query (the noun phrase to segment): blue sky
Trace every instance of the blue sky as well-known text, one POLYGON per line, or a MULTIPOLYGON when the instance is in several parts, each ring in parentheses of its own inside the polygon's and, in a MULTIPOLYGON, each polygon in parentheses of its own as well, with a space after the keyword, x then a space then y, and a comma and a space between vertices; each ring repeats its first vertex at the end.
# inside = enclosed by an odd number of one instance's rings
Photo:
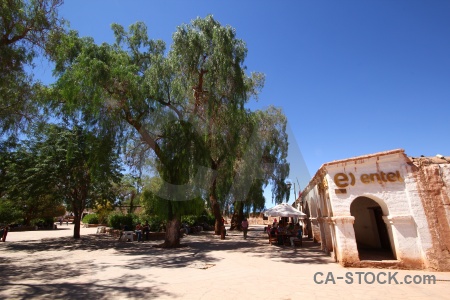
MULTIPOLYGON (((312 1, 294 0, 266 1, 236 0, 218 1, 182 0, 176 1, 136 0, 132 1, 66 0, 60 10, 61 16, 68 20, 72 28, 78 30, 82 36, 93 36, 97 43, 114 41, 110 23, 118 23, 126 27, 137 21, 146 22, 150 38, 165 40, 168 48, 177 26, 193 19, 211 14, 223 25, 230 25, 236 29, 238 37, 247 42, 248 52, 246 63, 248 70, 266 73, 266 83, 258 102, 248 106, 255 109, 274 105, 283 108, 288 120, 291 133, 291 179, 303 188, 323 163, 376 152, 402 148, 411 156, 433 156, 437 154, 450 155, 450 1, 379 0, 369 1, 346 0, 312 1)), ((51 67, 43 68, 43 77, 51 73, 51 67)))

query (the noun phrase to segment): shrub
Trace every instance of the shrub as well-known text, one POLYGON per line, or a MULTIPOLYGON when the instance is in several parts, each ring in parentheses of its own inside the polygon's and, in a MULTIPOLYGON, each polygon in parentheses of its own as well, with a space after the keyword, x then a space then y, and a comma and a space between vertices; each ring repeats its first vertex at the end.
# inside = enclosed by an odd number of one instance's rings
POLYGON ((156 216, 151 216, 146 220, 142 223, 146 223, 144 222, 147 221, 149 222, 150 231, 154 232, 158 232, 162 231, 163 228, 164 230, 166 223, 160 217, 156 216))
POLYGON ((0 224, 4 224, 23 222, 22 218, 22 212, 14 206, 13 202, 8 200, 3 200, 3 198, 0 202, 0 224))
POLYGON ((214 227, 215 223, 215 217, 208 213, 206 212, 201 215, 195 216, 197 215, 187 215, 183 216, 182 215, 181 222, 186 224, 189 226, 202 226, 205 230, 209 230, 214 227))
POLYGON ((192 215, 188 215, 186 216, 182 216, 181 221, 181 223, 185 223, 189 226, 193 226, 195 225, 197 221, 197 217, 192 215))
POLYGON ((85 216, 82 220, 83 223, 88 224, 98 224, 98 218, 97 214, 89 214, 85 216))
POLYGON ((98 204, 94 209, 94 211, 97 215, 99 220, 99 224, 107 224, 108 222, 108 218, 109 214, 111 214, 113 210, 113 207, 111 203, 109 202, 107 202, 103 204, 98 204))
POLYGON ((211 214, 205 213, 203 214, 197 218, 197 223, 198 225, 202 225, 206 224, 210 226, 214 226, 215 224, 215 217, 211 214))
POLYGON ((47 217, 49 218, 37 218, 30 221, 30 225, 35 226, 37 226, 41 228, 53 228, 54 221, 52 217, 47 217))
POLYGON ((108 216, 108 226, 113 228, 116 229, 121 229, 126 225, 131 231, 139 221, 139 220, 136 215, 132 214, 129 214, 125 215, 121 213, 113 213, 108 216))

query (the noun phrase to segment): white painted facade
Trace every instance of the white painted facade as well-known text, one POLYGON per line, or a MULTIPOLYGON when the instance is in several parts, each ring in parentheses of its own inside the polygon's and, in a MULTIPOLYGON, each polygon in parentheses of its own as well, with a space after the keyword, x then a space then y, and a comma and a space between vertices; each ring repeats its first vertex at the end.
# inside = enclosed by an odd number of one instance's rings
MULTIPOLYGON (((309 214, 309 237, 322 244, 322 249, 333 256, 337 261, 346 266, 396 266, 405 268, 432 269, 439 269, 438 265, 444 260, 444 268, 450 267, 450 253, 444 251, 437 259, 429 255, 435 252, 437 247, 430 229, 430 216, 425 213, 423 190, 422 185, 418 184, 418 167, 407 157, 402 149, 398 149, 324 164, 319 170, 303 192, 301 198, 303 209, 309 214), (376 258, 378 254, 392 256, 385 259, 376 258), (363 253, 368 253, 368 259, 363 258, 363 253)), ((449 189, 444 191, 441 190, 433 201, 443 202, 447 226, 442 230, 446 234, 450 221, 450 208, 446 203, 450 197, 449 189)), ((450 183, 450 163, 438 164, 440 175, 445 187, 450 183)), ((448 241, 438 241, 439 243, 448 245, 448 241)))

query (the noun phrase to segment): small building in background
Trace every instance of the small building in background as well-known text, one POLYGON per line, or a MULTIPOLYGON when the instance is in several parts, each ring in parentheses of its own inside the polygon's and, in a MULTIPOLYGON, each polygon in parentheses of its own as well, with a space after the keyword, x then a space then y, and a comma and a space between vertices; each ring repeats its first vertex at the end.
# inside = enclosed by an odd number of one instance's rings
POLYGON ((322 165, 295 203, 308 215, 306 223, 309 238, 321 244, 322 250, 330 254, 338 262, 345 266, 360 267, 375 267, 450 271, 450 157, 441 156, 412 158, 406 155, 403 148, 326 163, 322 165))

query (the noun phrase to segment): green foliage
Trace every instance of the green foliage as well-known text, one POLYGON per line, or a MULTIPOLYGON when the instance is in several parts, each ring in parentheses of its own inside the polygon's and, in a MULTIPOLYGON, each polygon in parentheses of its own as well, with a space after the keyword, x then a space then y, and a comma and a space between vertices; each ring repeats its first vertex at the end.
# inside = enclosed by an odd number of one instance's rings
POLYGON ((46 218, 40 218, 32 219, 29 225, 36 226, 43 228, 53 228, 54 220, 52 217, 48 217, 46 218))
POLYGON ((197 224, 205 224, 205 223, 211 226, 214 226, 215 222, 215 216, 208 213, 205 213, 201 215, 197 218, 197 224))
MULTIPOLYGON (((220 217, 220 206, 224 205, 236 176, 239 172, 239 161, 243 160, 243 156, 253 128, 249 112, 244 106, 252 97, 256 98, 264 82, 264 75, 256 73, 249 76, 245 73, 244 61, 247 54, 247 49, 244 41, 236 38, 236 31, 229 26, 223 26, 210 15, 203 19, 197 18, 190 24, 186 24, 179 27, 174 35, 173 42, 168 58, 174 65, 175 78, 172 83, 172 90, 183 91, 179 96, 185 98, 190 88, 195 86, 194 99, 188 99, 196 104, 189 119, 202 135, 205 149, 204 154, 207 158, 206 166, 215 171, 217 176, 214 181, 209 181, 208 193, 212 210, 216 218, 220 217)), ((259 157, 253 165, 261 161, 259 157)))
POLYGON ((287 162, 288 144, 288 137, 286 131, 287 119, 280 109, 270 106, 268 109, 255 111, 250 117, 253 124, 252 128, 249 132, 245 131, 243 135, 248 137, 249 142, 243 148, 245 152, 242 156, 238 158, 235 169, 239 175, 239 180, 233 181, 233 193, 230 193, 230 204, 236 201, 243 201, 247 211, 251 206, 255 212, 264 208, 265 200, 263 196, 263 187, 270 183, 272 187, 272 193, 276 203, 281 203, 286 196, 286 188, 285 181, 289 173, 289 163, 287 162))
POLYGON ((32 60, 38 55, 40 51, 45 52, 50 32, 57 32, 62 28, 62 22, 58 19, 57 10, 63 0, 11 0, 7 1, 1 0, 0 5, 0 102, 0 133, 8 131, 13 132, 39 117, 39 99, 45 89, 38 83, 34 82, 31 72, 26 72, 26 67, 33 67, 32 60))
POLYGON ((197 216, 192 215, 188 215, 186 216, 182 216, 181 221, 183 223, 185 223, 190 226, 194 226, 195 223, 196 225, 197 220, 197 216))
POLYGON ((18 223, 22 216, 22 212, 10 201, 5 199, 0 199, 0 224, 3 224, 18 223))
POLYGON ((98 218, 98 224, 107 224, 109 214, 114 210, 113 206, 110 201, 101 199, 103 200, 102 201, 98 201, 94 208, 94 212, 97 214, 98 218), (101 204, 97 203, 99 202, 103 204, 101 204))
MULTIPOLYGON (((206 199, 210 199, 211 208, 216 218, 220 217, 220 206, 238 194, 229 195, 230 188, 242 178, 234 179, 245 170, 250 176, 250 183, 242 186, 240 195, 245 195, 245 190, 254 183, 251 179, 262 177, 260 164, 263 153, 276 153, 269 158, 281 158, 277 153, 277 146, 254 150, 263 144, 255 138, 260 138, 257 118, 245 107, 246 103, 257 96, 264 83, 264 75, 259 73, 246 74, 245 60, 247 53, 245 42, 237 38, 235 30, 229 26, 223 26, 211 16, 177 27, 169 53, 165 51, 165 45, 162 41, 149 39, 146 26, 142 23, 133 24, 127 30, 117 23, 112 26, 116 41, 113 45, 105 43, 96 46, 92 38, 80 38, 77 32, 68 32, 52 49, 52 57, 55 61, 55 74, 58 78, 53 90, 55 103, 62 104, 61 111, 72 114, 81 113, 87 120, 115 127, 125 141, 137 141, 129 146, 152 151, 156 177, 159 183, 146 186, 141 198, 147 214, 156 214, 175 226, 182 215, 196 215, 203 211, 206 199), (214 170, 215 177, 207 177, 202 169, 214 170), (249 159, 246 153, 260 153, 249 159), (254 142, 249 147, 249 139, 254 142)), ((274 160, 274 164, 285 162, 274 160)))
POLYGON ((99 224, 99 219, 97 214, 86 214, 82 220, 82 222, 85 224, 99 224))
MULTIPOLYGON (((106 200, 113 201, 115 197, 112 193, 111 187, 113 182, 120 179, 120 170, 118 157, 115 152, 115 143, 109 132, 98 132, 77 126, 70 128, 54 125, 50 125, 39 128, 34 131, 31 139, 24 141, 20 144, 11 142, 7 145, 0 146, 0 155, 6 159, 2 163, 2 167, 5 172, 1 175, 0 188, 0 195, 5 194, 22 213, 26 223, 33 219, 48 216, 56 216, 64 214, 61 201, 65 203, 69 210, 81 216, 82 211, 96 203, 101 203, 106 200)), ((74 236, 78 237, 80 232, 74 232, 74 236)))
POLYGON ((98 217, 98 224, 107 224, 109 215, 110 213, 110 211, 102 211, 97 213, 98 217))
POLYGON ((27 140, 20 143, 12 138, 0 144, 0 177, 0 200, 3 205, 8 204, 8 214, 12 214, 13 220, 19 214, 25 225, 29 225, 32 219, 58 216, 65 214, 65 209, 62 205, 62 199, 54 193, 55 182, 50 181, 53 179, 60 180, 54 177, 40 151, 33 142, 27 140))
POLYGON ((193 199, 183 200, 183 195, 169 194, 164 194, 163 181, 159 178, 155 177, 150 180, 149 185, 144 188, 141 197, 141 203, 147 215, 157 215, 166 220, 170 218, 170 214, 175 211, 179 214, 187 215, 190 214, 200 214, 204 209, 205 205, 205 201, 198 197, 193 199), (168 200, 169 199, 179 199, 178 201, 168 200), (166 195, 163 197, 158 195, 166 195))
POLYGON ((145 224, 145 221, 148 221, 150 229, 150 231, 155 232, 159 232, 166 227, 166 222, 161 218, 157 216, 151 216, 146 218, 140 223, 145 224))
POLYGON ((280 109, 271 106, 266 111, 256 111, 256 118, 260 128, 259 133, 261 137, 261 143, 263 154, 263 161, 271 166, 270 172, 266 172, 265 183, 270 182, 272 186, 272 193, 275 203, 282 203, 284 198, 289 199, 289 189, 287 189, 285 181, 289 173, 289 163, 287 162, 288 146, 288 136, 286 132, 287 119, 280 109))
POLYGON ((139 195, 138 191, 141 187, 140 186, 141 179, 134 177, 130 174, 125 174, 121 179, 121 181, 113 184, 112 188, 115 195, 116 200, 115 205, 119 207, 128 206, 128 212, 133 213, 135 208, 138 203, 136 203, 139 199, 139 195))
POLYGON ((204 213, 200 215, 188 215, 182 216, 181 221, 183 223, 185 223, 190 226, 199 225, 204 225, 206 224, 210 226, 214 226, 215 222, 215 216, 207 213, 204 213))
POLYGON ((108 217, 108 226, 113 228, 116 229, 123 229, 123 226, 127 225, 130 230, 134 229, 138 222, 140 222, 139 218, 134 214, 127 214, 125 215, 121 213, 117 212, 113 213, 111 213, 108 217))
POLYGON ((115 229, 121 229, 123 223, 122 218, 123 215, 115 213, 113 213, 108 216, 108 223, 107 223, 109 227, 111 227, 115 229))

